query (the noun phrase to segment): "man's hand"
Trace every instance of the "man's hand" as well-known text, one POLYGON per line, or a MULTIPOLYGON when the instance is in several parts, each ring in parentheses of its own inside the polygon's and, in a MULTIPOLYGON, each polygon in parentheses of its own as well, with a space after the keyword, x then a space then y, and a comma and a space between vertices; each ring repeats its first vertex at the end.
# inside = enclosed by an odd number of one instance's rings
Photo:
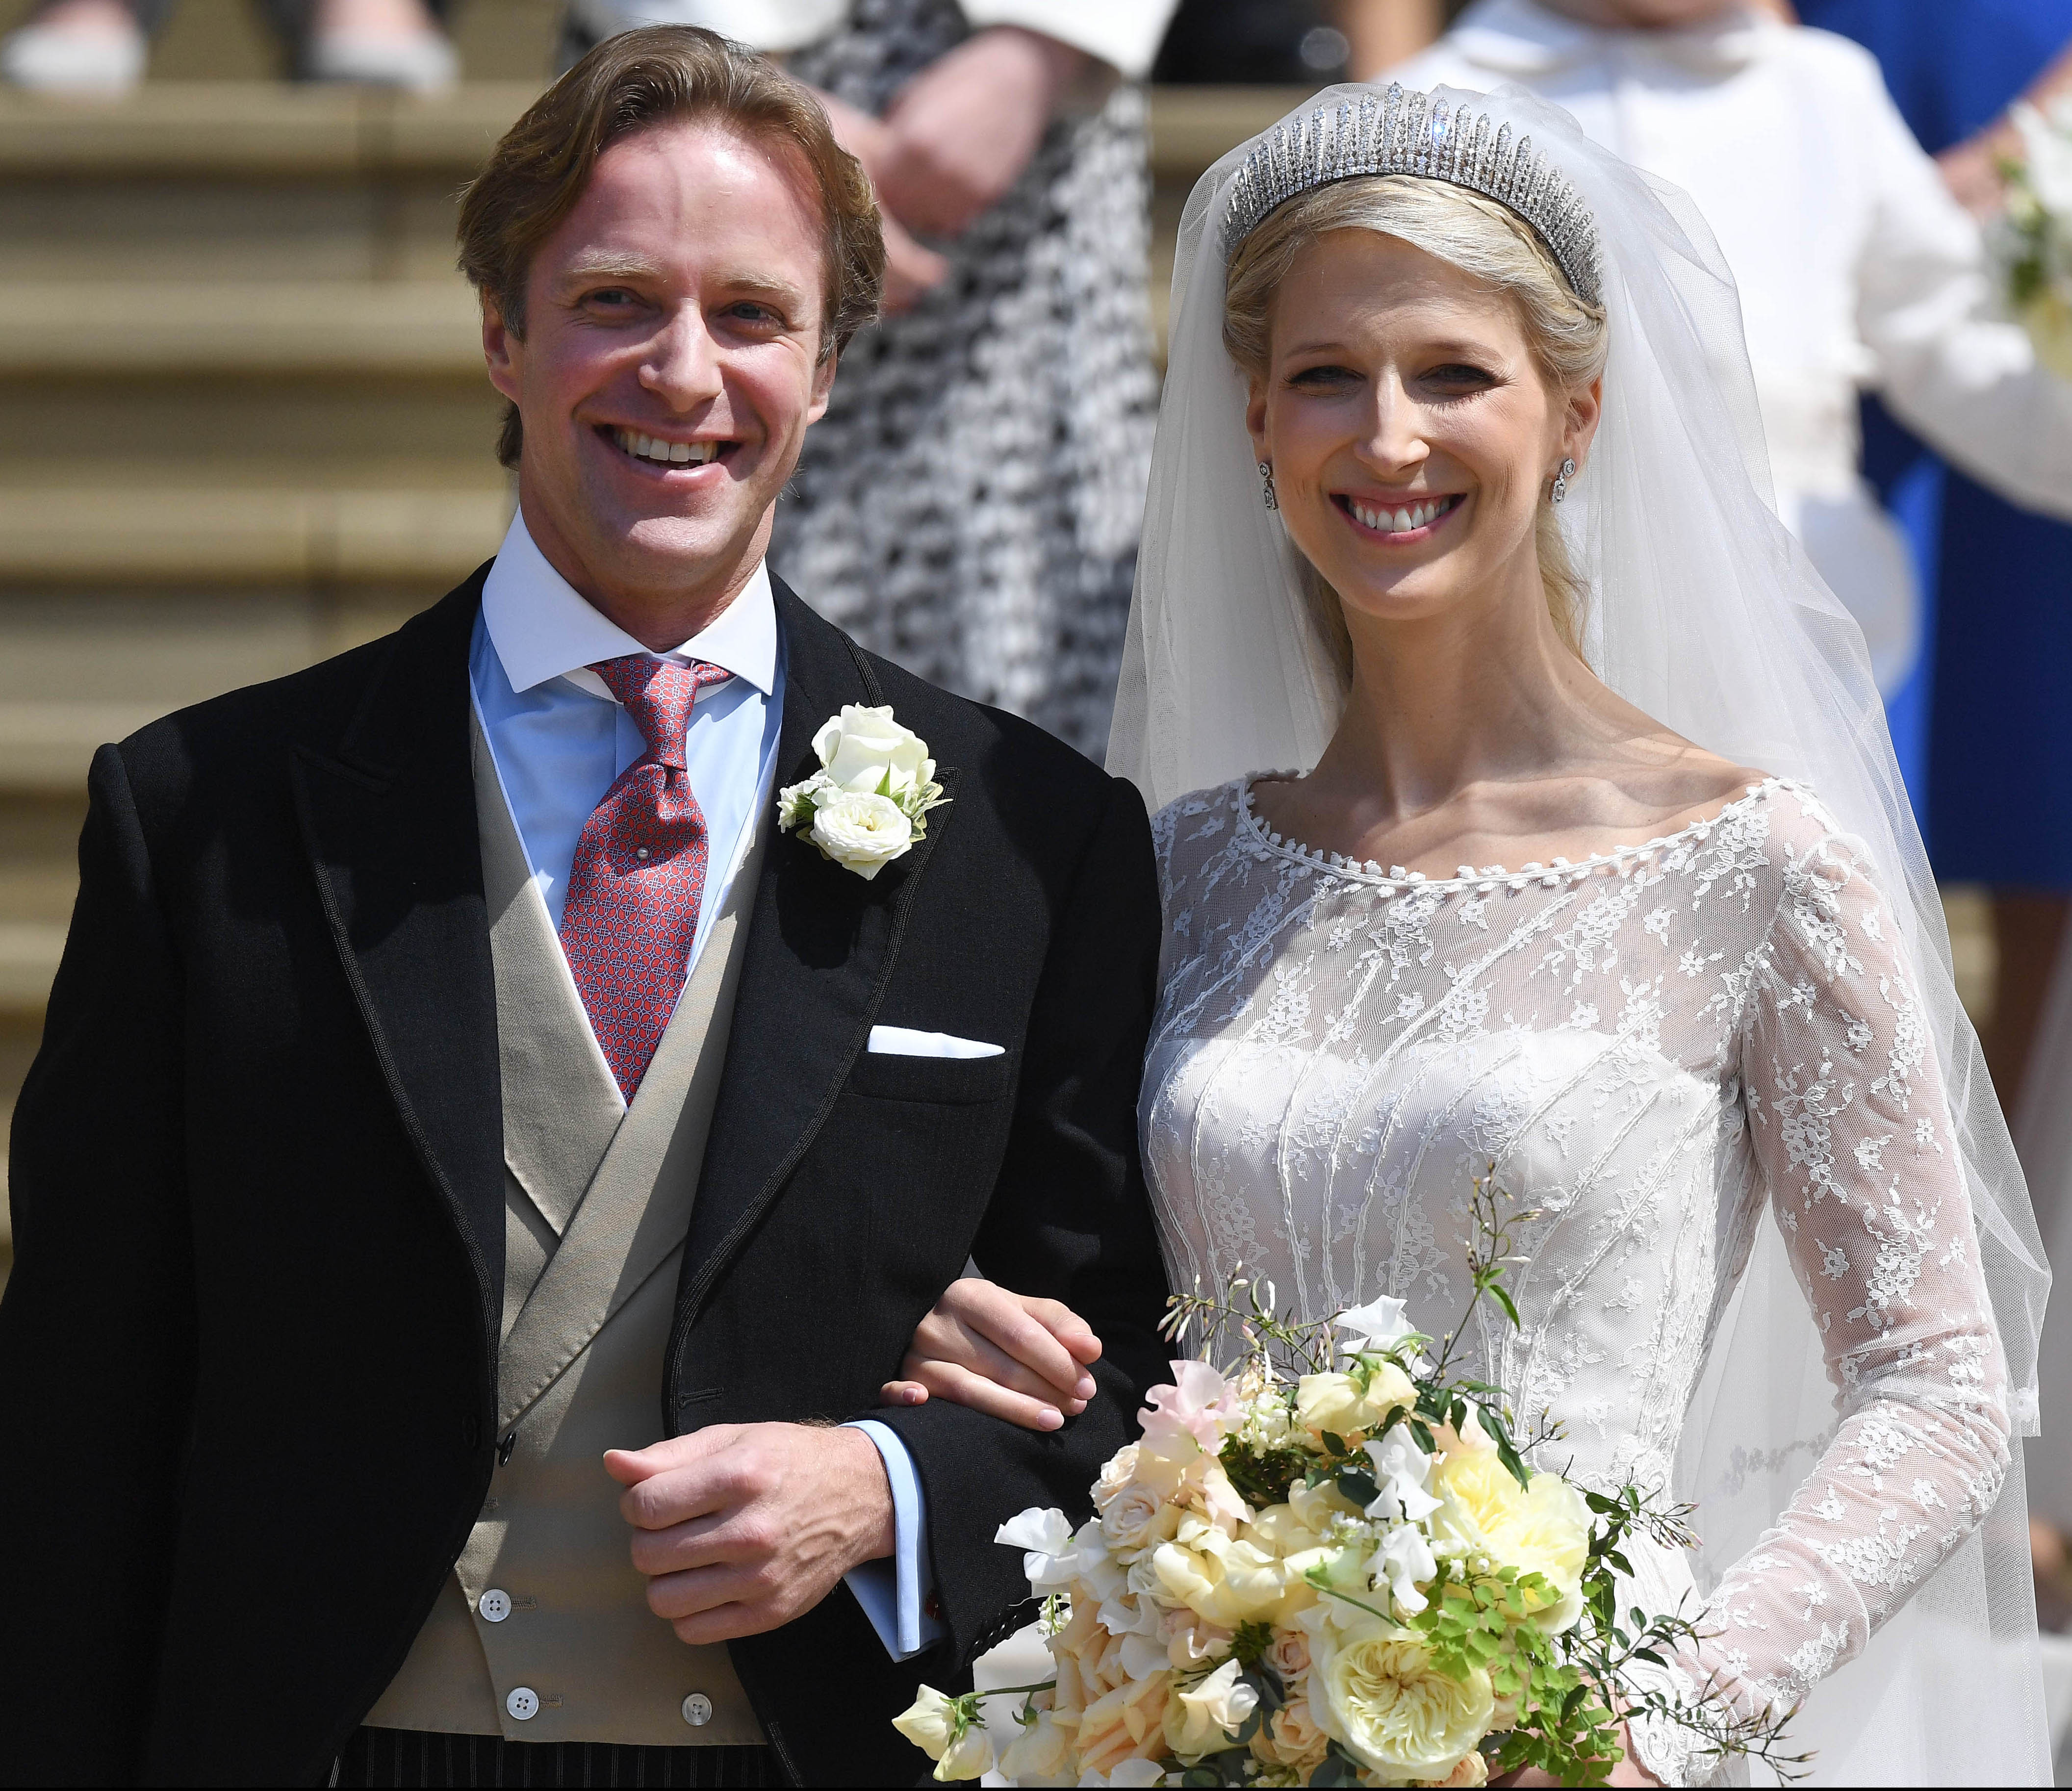
POLYGON ((895 1550, 894 1502, 881 1459, 870 1437, 854 1429, 767 1423, 714 1426, 636 1451, 608 1451, 603 1464, 612 1477, 627 1488, 619 1508, 633 1530, 632 1563, 649 1579, 648 1603, 687 1644, 708 1644, 774 1629, 816 1606, 849 1571, 866 1561, 889 1557, 895 1550))
POLYGON ((1065 91, 1090 61, 1084 53, 1048 37, 1014 27, 1000 27, 979 32, 922 71, 898 95, 884 117, 889 138, 882 166, 871 170, 886 204, 906 228, 920 235, 954 238, 1012 188, 1034 154, 1065 91))

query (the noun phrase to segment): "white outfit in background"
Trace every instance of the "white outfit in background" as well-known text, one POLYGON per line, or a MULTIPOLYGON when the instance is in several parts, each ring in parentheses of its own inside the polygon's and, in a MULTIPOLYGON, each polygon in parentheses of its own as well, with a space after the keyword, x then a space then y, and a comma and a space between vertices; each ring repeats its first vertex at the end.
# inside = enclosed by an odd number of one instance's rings
MULTIPOLYGON (((1321 854, 1266 832, 1248 805, 1257 775, 1313 766, 1338 726, 1346 694, 1280 516, 1266 510, 1222 331, 1226 218, 1244 146, 1205 175, 1182 215, 1170 354, 1109 768, 1135 779, 1156 807, 1167 935, 1139 1123, 1174 1284, 1247 1265, 1307 1320, 1389 1294, 1435 1334, 1456 1326, 1466 1302, 1465 1202, 1490 1165, 1519 1210, 1539 1210, 1519 1247, 1521 1332, 1481 1312, 1466 1339, 1526 1423, 1546 1407, 1567 1431, 1538 1460, 1605 1488, 1627 1477, 1696 1502, 1698 1552, 1635 1559, 1638 1596, 1655 1607, 1695 1586, 1712 1629, 1693 1664, 1753 1703, 1792 1704, 1791 1750, 1815 1748, 1815 1784, 2047 1784, 2050 1775, 2021 1472, 2008 1472, 2010 1434, 2035 1427, 2037 1329, 2049 1280, 2020 1171, 1951 979, 1938 899, 1893 758, 1863 637, 1769 507, 1762 426, 1730 275, 1689 197, 1626 166, 1538 100, 1439 95, 1532 139, 1595 217, 1611 349, 1596 442, 1558 514, 1584 577, 1583 655, 1620 696, 1729 761, 1775 774, 1704 823, 1650 842, 1610 836, 1586 862, 1473 868, 1433 879, 1321 854)), ((1305 104, 1273 166, 1310 170, 1338 112, 1382 103, 1374 87, 1338 87, 1305 104)), ((1638 1736, 1646 1764, 1671 1784, 1708 1771, 1676 1731, 1638 1736)), ((1456 114, 1445 142, 1474 140, 1456 114)))
POLYGON ((1637 166, 1671 181, 1695 199, 1736 277, 1781 516, 1864 631, 1880 688, 1890 695, 1918 656, 1919 601, 1906 542, 1859 476, 1857 389, 1875 388, 1894 414, 1961 469, 2014 503, 2072 518, 2072 388, 2037 367, 2025 333, 1996 317, 1977 226, 1953 199, 1893 105, 1873 57, 1848 39, 1737 10, 1691 31, 1605 30, 1577 23, 1526 0, 1478 0, 1438 43, 1387 77, 1416 88, 1441 84, 1485 92, 1515 82, 1570 112, 1587 135, 1637 166))
MULTIPOLYGON (((1149 72, 1178 0, 960 0, 961 11, 973 31, 997 26, 1018 26, 1064 42, 1110 65, 1126 79, 1140 80, 1149 72)), ((788 54, 827 36, 848 19, 853 0, 576 0, 571 10, 602 38, 640 24, 668 23, 701 26, 771 53, 788 54)))

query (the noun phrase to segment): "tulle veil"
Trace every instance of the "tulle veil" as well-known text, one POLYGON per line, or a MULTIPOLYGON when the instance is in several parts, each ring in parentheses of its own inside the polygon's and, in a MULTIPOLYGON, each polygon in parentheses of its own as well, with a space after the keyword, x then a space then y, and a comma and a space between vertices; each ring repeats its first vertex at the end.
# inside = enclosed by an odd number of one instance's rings
MULTIPOLYGON (((1603 418, 1589 461, 1561 513, 1590 592, 1582 639, 1588 662, 1624 696, 1686 736, 1733 760, 1808 782, 1881 869, 1916 967, 1966 1166, 1982 1263, 2008 1361, 2019 1432, 2035 1431, 2037 1343, 2049 1278, 2023 1178, 1951 976, 1948 940, 1934 880, 1899 774, 1861 633, 1777 518, 1734 281, 1692 200, 1589 142, 1565 113, 1513 88, 1488 97, 1436 89, 1533 138, 1592 207, 1600 236, 1611 339, 1603 418)), ((1153 807, 1244 772, 1314 765, 1343 704, 1339 672, 1308 615, 1289 538, 1264 507, 1244 425, 1244 388, 1221 344, 1224 219, 1232 175, 1252 144, 1226 154, 1196 185, 1185 210, 1173 285, 1169 368, 1108 765, 1137 783, 1153 807)), ((2019 1447, 2015 1466, 1992 1513, 1858 1657, 1819 1683, 1793 1728, 1813 1748, 1815 1784, 2045 1784, 2050 1781, 2019 1447)), ((1769 1220, 1719 1326, 1685 1435, 1676 1490, 1700 1504, 1701 1588, 1757 1540, 1811 1467, 1838 1419, 1812 1321, 1769 1220)), ((1350 85, 1305 101, 1300 112, 1358 103, 1372 90, 1350 85)))

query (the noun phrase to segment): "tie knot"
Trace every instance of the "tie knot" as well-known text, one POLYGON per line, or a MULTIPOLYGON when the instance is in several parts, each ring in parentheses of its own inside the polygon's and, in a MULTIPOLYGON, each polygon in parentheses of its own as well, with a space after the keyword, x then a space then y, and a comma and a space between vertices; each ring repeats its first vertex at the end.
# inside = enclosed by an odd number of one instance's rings
POLYGON ((732 675, 722 668, 697 660, 682 667, 637 653, 594 663, 590 668, 625 708, 647 741, 649 756, 664 766, 681 770, 685 766, 685 735, 698 690, 726 680, 732 675))

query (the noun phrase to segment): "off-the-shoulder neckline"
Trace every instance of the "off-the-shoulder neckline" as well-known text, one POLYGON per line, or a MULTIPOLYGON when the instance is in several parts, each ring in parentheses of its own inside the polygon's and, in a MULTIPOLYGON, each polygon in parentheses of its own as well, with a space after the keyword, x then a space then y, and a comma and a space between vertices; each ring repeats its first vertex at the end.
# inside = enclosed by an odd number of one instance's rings
POLYGON ((1727 802, 1718 810, 1673 832, 1636 844, 1615 846, 1577 861, 1557 856, 1547 865, 1529 863, 1515 869, 1501 866, 1464 867, 1453 877, 1441 878, 1318 850, 1268 829, 1253 807, 1253 787, 1256 783, 1294 777, 1291 771, 1250 774, 1233 781, 1239 832, 1268 852, 1342 880, 1369 883, 1384 888, 1439 891, 1556 885, 1610 871, 1623 876, 1635 861, 1688 841, 1703 840, 1718 826, 1759 803, 1779 788, 1797 788, 1791 780, 1772 775, 1748 785, 1744 795, 1727 802))

